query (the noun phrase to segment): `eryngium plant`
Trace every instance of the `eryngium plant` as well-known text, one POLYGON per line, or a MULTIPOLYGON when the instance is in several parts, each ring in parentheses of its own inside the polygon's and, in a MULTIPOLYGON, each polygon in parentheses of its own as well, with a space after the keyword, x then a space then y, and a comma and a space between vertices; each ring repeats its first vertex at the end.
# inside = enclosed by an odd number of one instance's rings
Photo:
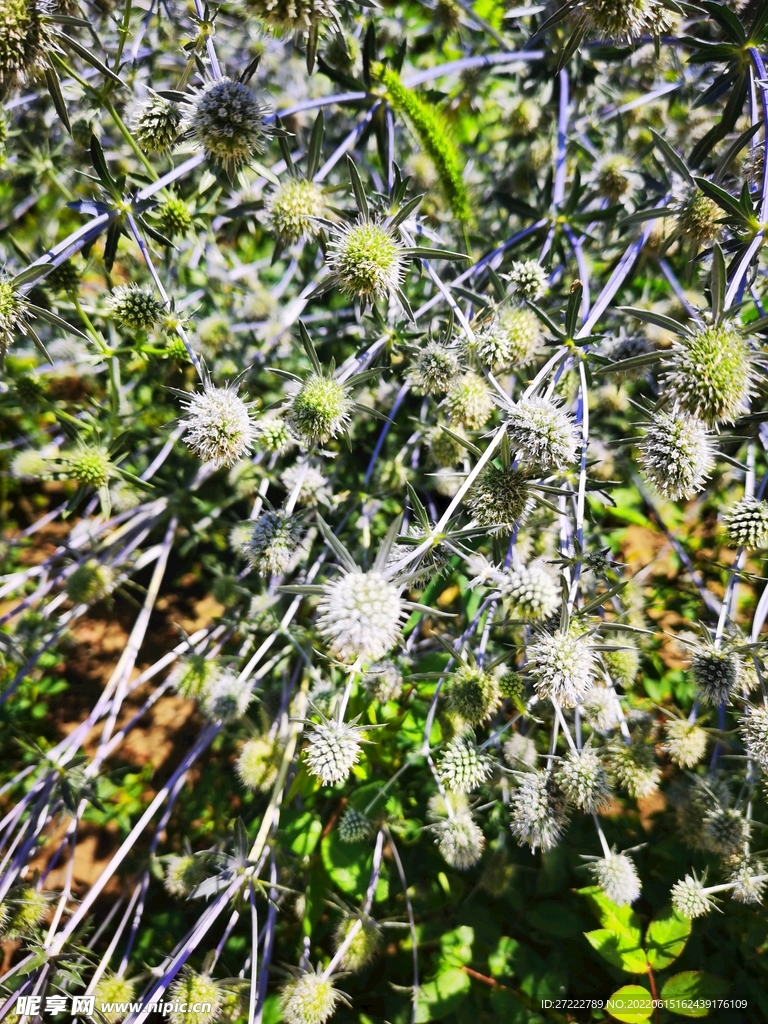
POLYGON ((169 1024, 295 1024, 538 1019, 551 992, 588 1007, 629 983, 659 995, 746 997, 715 1013, 763 1024, 768 724, 765 660, 768 440, 764 420, 768 292, 763 253, 768 201, 764 91, 768 40, 763 3, 576 0, 511 8, 446 1, 378 6, 323 0, 225 0, 215 5, 9 0, 0 9, 0 424, 0 748, 0 1018, 32 1017, 20 998, 90 996, 108 1024, 141 1024, 147 1004, 170 1002, 169 1024))

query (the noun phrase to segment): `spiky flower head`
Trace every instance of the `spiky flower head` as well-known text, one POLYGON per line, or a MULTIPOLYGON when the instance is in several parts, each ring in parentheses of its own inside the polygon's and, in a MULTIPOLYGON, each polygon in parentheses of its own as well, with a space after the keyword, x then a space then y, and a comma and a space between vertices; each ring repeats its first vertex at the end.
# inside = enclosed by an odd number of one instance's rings
POLYGON ((51 466, 48 460, 39 452, 32 449, 28 449, 19 452, 12 458, 10 469, 11 475, 16 478, 22 478, 42 479, 49 478, 51 474, 51 466))
POLYGON ((599 162, 595 176, 595 185, 598 193, 613 203, 617 203, 631 191, 636 183, 642 185, 642 180, 633 170, 632 164, 626 156, 619 153, 609 154, 599 162))
POLYGON ((535 622, 549 618, 561 604, 560 589, 556 580, 542 568, 537 566, 521 566, 508 571, 500 589, 505 609, 512 618, 535 622))
POLYGON ((538 757, 535 741, 529 736, 515 731, 503 744, 503 752, 504 758, 510 767, 519 771, 535 767, 538 757))
POLYGON ((343 35, 338 29, 329 36, 324 53, 324 58, 328 64, 347 72, 353 72, 360 61, 362 53, 362 48, 360 42, 356 36, 348 33, 343 35))
POLYGON ((268 196, 265 203, 265 210, 269 227, 280 239, 289 244, 297 242, 304 238, 313 238, 320 232, 320 226, 315 219, 324 216, 326 205, 322 187, 311 180, 292 176, 283 180, 268 196))
POLYGON ((338 827, 339 839, 344 843, 354 843, 368 839, 372 833, 371 823, 366 816, 352 806, 348 806, 339 821, 338 827))
POLYGON ((337 952, 347 938, 351 930, 357 926, 358 921, 361 922, 355 933, 340 962, 340 967, 346 971, 356 972, 365 968, 375 959, 381 948, 383 940, 382 930, 375 921, 367 914, 345 916, 339 922, 334 933, 334 945, 337 952))
POLYGON ((723 212, 717 203, 703 192, 699 187, 694 185, 682 192, 673 206, 677 231, 696 248, 705 243, 712 241, 718 233, 723 217, 723 212))
POLYGON ((761 904, 768 881, 765 870, 765 866, 759 861, 753 858, 744 857, 731 875, 729 880, 732 885, 731 892, 732 899, 744 904, 761 904))
POLYGON ((188 232, 192 225, 192 214, 185 200, 179 196, 171 195, 158 206, 155 212, 158 222, 158 226, 162 234, 171 239, 184 235, 188 232))
POLYGON ((215 660, 207 659, 204 655, 195 653, 180 659, 168 678, 169 683, 179 695, 187 699, 196 699, 200 697, 208 684, 220 673, 221 667, 215 660))
POLYGON ((620 743, 611 749, 609 757, 609 768, 611 774, 633 799, 641 799, 649 796, 657 790, 661 777, 661 773, 655 762, 654 749, 652 745, 639 742, 633 742, 629 744, 620 743))
POLYGON ((202 391, 191 394, 183 406, 187 412, 184 441, 197 457, 218 467, 228 467, 251 452, 255 437, 255 427, 251 417, 251 405, 238 395, 236 386, 217 387, 206 381, 202 391))
POLYGON ((375 699, 383 703, 397 700, 402 693, 403 675, 399 667, 389 659, 372 664, 368 669, 363 678, 363 683, 375 699))
POLYGON ((527 98, 522 98, 515 105, 509 113, 509 124, 515 133, 526 137, 532 135, 540 125, 542 114, 541 107, 534 100, 527 98))
POLYGON ((298 546, 302 532, 301 523, 293 516, 280 511, 264 510, 254 522, 253 531, 246 550, 246 556, 257 573, 263 576, 276 575, 290 570, 299 553, 298 546))
POLYGON ((404 614, 404 607, 397 590, 379 571, 372 570, 367 572, 357 571, 349 572, 338 579, 325 584, 318 607, 319 615, 317 626, 320 633, 328 642, 332 656, 342 661, 349 662, 361 657, 375 661, 380 660, 399 642, 404 614))
POLYGON ((500 705, 501 701, 496 677, 475 666, 462 664, 452 676, 447 702, 450 713, 471 724, 476 724, 488 719, 500 705))
POLYGON ((333 0, 249 0, 248 9, 260 20, 273 28, 296 31, 309 30, 319 22, 332 20, 336 18, 337 7, 333 0))
POLYGON ((674 909, 683 916, 693 919, 708 914, 715 906, 715 901, 707 893, 703 882, 696 877, 695 872, 687 875, 682 879, 674 884, 671 891, 671 900, 674 909))
POLYGON ((70 259, 60 264, 51 271, 45 278, 45 285, 53 291, 69 293, 76 293, 79 287, 81 279, 81 275, 74 260, 70 259))
POLYGON ((445 818, 450 818, 463 813, 469 811, 469 800, 466 794, 454 791, 447 791, 443 793, 437 792, 429 798, 427 806, 427 819, 432 822, 439 821, 445 818))
POLYGON ((180 1004, 187 1004, 184 1011, 172 1009, 167 1019, 173 1024, 209 1024, 215 1021, 222 1003, 223 993, 222 985, 207 975, 185 968, 168 990, 172 1002, 180 1004), (202 1008, 198 1010, 190 1009, 193 1004, 197 1004, 202 1008))
POLYGON ((200 860, 192 855, 174 855, 167 858, 165 866, 165 872, 163 884, 165 889, 170 895, 181 898, 187 897, 192 891, 204 878, 204 872, 200 860))
POLYGON ((511 533, 516 524, 523 524, 534 507, 534 500, 531 494, 528 477, 525 471, 520 469, 502 469, 491 464, 475 483, 467 500, 468 507, 473 518, 480 526, 499 532, 511 533))
POLYGON ((758 764, 763 770, 768 772, 768 707, 761 706, 754 708, 748 708, 740 723, 742 737, 748 756, 758 764))
POLYGON ((236 673, 226 669, 207 681, 201 695, 201 708, 206 716, 213 721, 231 722, 243 717, 253 698, 251 681, 239 679, 236 673))
POLYGON ((400 286, 405 268, 406 257, 403 251, 404 247, 392 230, 379 218, 370 219, 361 215, 354 223, 335 227, 329 237, 326 258, 333 282, 337 285, 343 294, 364 304, 389 299, 400 286))
POLYGON ((618 724, 617 705, 618 698, 612 689, 601 685, 592 686, 584 698, 582 707, 586 721, 599 732, 608 732, 618 724))
POLYGON ((670 718, 665 725, 665 741, 662 745, 662 749, 668 754, 674 763, 683 768, 692 768, 701 761, 705 754, 708 740, 707 733, 694 722, 690 722, 686 719, 670 718))
POLYGON ((585 0, 583 6, 590 26, 604 39, 616 42, 637 39, 646 34, 656 35, 669 29, 672 23, 669 14, 658 0, 585 0))
POLYGON ((513 292, 524 299, 535 301, 544 295, 548 287, 548 277, 546 271, 538 261, 533 259, 524 261, 512 261, 508 276, 513 292))
POLYGON ((511 829, 519 844, 529 845, 534 852, 539 848, 546 852, 554 848, 558 843, 567 825, 567 799, 557 788, 551 776, 545 769, 525 773, 512 795, 511 829))
POLYGON ((447 745, 437 763, 437 774, 444 785, 451 791, 467 793, 481 785, 490 776, 493 765, 492 758, 480 751, 471 736, 461 735, 447 745))
POLYGON ((544 698, 551 698, 563 707, 574 707, 592 686, 596 663, 594 648, 589 636, 581 634, 572 628, 558 629, 552 633, 541 633, 528 649, 530 669, 538 695, 544 698))
POLYGON ((426 438, 429 448, 429 454, 436 465, 443 468, 449 468, 455 466, 461 459, 465 449, 463 445, 440 425, 429 431, 426 438))
POLYGON ((555 776, 556 782, 569 801, 585 813, 595 813, 605 806, 611 795, 608 774, 596 751, 586 746, 580 750, 570 750, 562 762, 555 776))
POLYGON ((731 695, 739 680, 742 664, 741 659, 735 652, 707 646, 699 649, 693 654, 691 670, 702 700, 709 704, 716 705, 730 702, 731 695))
POLYGON ((297 389, 291 399, 286 416, 287 423, 305 442, 322 444, 344 432, 349 421, 352 404, 348 387, 334 378, 322 374, 312 373, 297 389))
POLYGON ((308 741, 305 751, 305 758, 309 772, 321 780, 324 785, 335 785, 346 780, 352 768, 358 761, 361 747, 360 728, 336 719, 330 719, 313 726, 308 735, 308 741))
POLYGON ((452 422, 457 422, 470 430, 479 430, 484 426, 491 415, 494 407, 494 403, 482 377, 472 372, 468 372, 455 380, 447 396, 447 405, 451 413, 452 422))
POLYGON ((311 968, 301 973, 283 988, 281 996, 281 1004, 284 1024, 324 1024, 334 1013, 338 1002, 343 998, 340 992, 335 989, 332 978, 325 976, 318 968, 317 972, 311 968))
POLYGON ((601 652, 604 665, 609 677, 613 683, 628 688, 633 685, 638 671, 640 659, 640 653, 634 642, 626 636, 621 639, 621 647, 601 652))
POLYGON ((576 459, 579 436, 573 421, 559 404, 550 398, 537 396, 530 398, 524 398, 508 407, 506 427, 511 450, 517 452, 519 458, 543 471, 565 471, 576 459))
POLYGON ((714 465, 710 435, 704 423, 696 417, 675 411, 671 414, 660 412, 656 413, 639 445, 641 467, 645 476, 661 495, 672 500, 689 498, 701 491, 714 465))
POLYGON ((301 475, 301 481, 299 487, 297 502, 300 506, 316 507, 320 504, 329 504, 331 496, 328 478, 319 470, 313 466, 307 466, 302 463, 297 463, 284 471, 282 479, 283 485, 288 492, 292 494, 301 475))
POLYGON ((521 674, 513 670, 507 670, 498 676, 498 681, 499 691, 502 698, 517 701, 522 700, 525 690, 525 682, 521 674))
POLYGON ((182 111, 176 103, 153 94, 137 113, 133 123, 133 133, 140 147, 147 153, 163 153, 171 148, 179 136, 183 118, 182 111))
POLYGON ((731 423, 748 409, 750 397, 753 393, 756 370, 754 355, 746 339, 732 324, 726 322, 716 325, 704 326, 677 340, 669 351, 662 383, 666 392, 682 411, 697 417, 710 427, 723 422, 731 423))
POLYGON ((443 394, 449 391, 461 368, 457 353, 439 342, 432 340, 418 350, 408 374, 408 380, 417 392, 434 395, 443 394))
POLYGON ((95 559, 88 559, 76 568, 74 572, 68 577, 65 588, 68 598, 75 603, 90 603, 100 600, 108 594, 114 582, 114 572, 110 567, 102 564, 95 559))
POLYGON ((768 541, 768 502, 752 497, 744 497, 739 501, 724 514, 723 520, 728 536, 729 541, 735 545, 756 548, 764 547, 768 541))
POLYGON ((165 311, 163 303, 154 297, 151 290, 143 288, 138 285, 132 284, 125 286, 120 286, 113 291, 107 303, 107 309, 110 315, 118 321, 121 326, 134 331, 147 331, 159 323, 165 311))
POLYGON ((277 776, 279 756, 279 749, 274 741, 266 737, 254 737, 246 742, 236 763, 236 768, 239 778, 248 789, 258 793, 263 792, 271 788, 277 776))
POLYGON ((634 862, 625 854, 612 853, 607 856, 594 861, 590 865, 596 884, 600 886, 607 898, 614 903, 620 906, 630 905, 638 899, 641 893, 641 883, 634 862))
POLYGON ((541 321, 530 308, 523 306, 504 306, 479 338, 478 356, 496 354, 496 363, 500 368, 525 367, 535 360, 541 352, 544 336, 544 329, 541 321))
POLYGON ((8 275, 0 273, 0 359, 4 358, 19 335, 26 333, 29 316, 27 299, 21 293, 18 287, 8 275))
POLYGON ((34 932, 44 921, 48 912, 49 904, 46 894, 31 886, 25 886, 10 891, 7 900, 11 912, 2 932, 3 940, 14 940, 34 932))
POLYGON ((17 87, 27 80, 41 77, 49 66, 48 53, 55 45, 55 38, 52 26, 45 17, 51 13, 49 6, 41 0, 4 0, 0 12, 0 91, 4 93, 17 87))
POLYGON ((246 84, 224 77, 209 82, 195 94, 191 101, 187 125, 197 143, 203 147, 207 156, 221 164, 231 174, 263 151, 270 132, 264 120, 269 108, 246 84))
POLYGON ((75 480, 78 484, 85 487, 102 488, 106 487, 112 474, 113 467, 107 450, 101 446, 81 445, 74 451, 66 454, 63 459, 62 472, 66 478, 75 480))
POLYGON ((435 835, 439 851, 449 865, 458 870, 466 870, 473 866, 481 859, 485 844, 485 840, 482 830, 475 821, 469 809, 456 812, 451 818, 441 819, 430 826, 435 835))
POLYGON ((262 418, 256 425, 255 437, 257 444, 262 447, 268 452, 281 455, 288 451, 296 442, 284 419, 280 417, 262 418))
POLYGON ((136 982, 121 976, 107 974, 102 977, 93 990, 96 1009, 107 1024, 118 1024, 127 1014, 119 1008, 119 1004, 133 1002, 136 990, 136 982))
POLYGON ((707 815, 704 821, 702 832, 702 840, 707 849, 725 858, 731 858, 741 853, 750 836, 750 828, 749 821, 733 808, 718 808, 707 815))

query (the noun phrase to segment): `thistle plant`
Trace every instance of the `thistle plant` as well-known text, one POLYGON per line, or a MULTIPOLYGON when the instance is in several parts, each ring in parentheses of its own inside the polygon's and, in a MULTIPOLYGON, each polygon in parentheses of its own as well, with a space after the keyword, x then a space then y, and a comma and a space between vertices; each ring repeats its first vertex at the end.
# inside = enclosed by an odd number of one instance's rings
POLYGON ((187 412, 184 437, 186 444, 198 457, 216 467, 230 466, 250 452, 254 443, 255 429, 251 413, 251 405, 238 395, 236 386, 217 387, 207 381, 202 390, 191 395, 183 405, 187 412))
POLYGON ((264 120, 269 107, 243 82, 224 77, 207 83, 193 95, 189 102, 185 125, 194 139, 204 150, 208 158, 218 163, 231 175, 241 167, 265 151, 270 131, 264 120))

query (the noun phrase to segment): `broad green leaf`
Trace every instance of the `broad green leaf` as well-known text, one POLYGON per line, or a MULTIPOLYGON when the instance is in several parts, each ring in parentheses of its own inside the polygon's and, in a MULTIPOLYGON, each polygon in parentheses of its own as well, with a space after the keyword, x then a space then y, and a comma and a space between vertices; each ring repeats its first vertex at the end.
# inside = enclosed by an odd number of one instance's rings
POLYGON ((437 975, 436 979, 424 983, 419 989, 415 1020, 417 1024, 427 1024, 432 1021, 442 1020, 457 1009, 470 992, 471 984, 469 976, 459 968, 450 968, 437 975))
POLYGON ((441 953, 441 959, 446 965, 459 966, 469 964, 472 958, 472 947, 475 935, 473 928, 465 925, 443 934, 440 939, 441 953))
POLYGON ((495 1019, 504 1024, 533 1024, 544 1019, 536 1015, 532 1015, 530 1009, 515 996, 513 992, 502 989, 492 989, 490 995, 490 1002, 496 1015, 495 1019))
POLYGON ((303 812, 284 825, 283 831, 286 837, 288 848, 294 853, 302 858, 310 856, 318 842, 323 828, 322 821, 310 812, 303 812))
POLYGON ((657 970, 664 969, 680 956, 684 949, 691 931, 692 924, 690 919, 682 916, 670 908, 664 917, 652 921, 647 930, 645 942, 648 960, 652 967, 657 970))
POLYGON ((603 928, 584 933, 585 937, 592 947, 611 965, 629 973, 646 974, 648 965, 645 954, 639 943, 639 938, 636 945, 629 944, 623 941, 623 936, 619 933, 603 928))
POLYGON ((334 829, 321 842, 321 855, 324 866, 334 884, 346 894, 361 896, 368 884, 372 854, 361 856, 361 852, 358 844, 343 844, 338 837, 338 830, 334 829))
POLYGON ((730 988, 730 983, 726 980, 703 971, 685 971, 672 976, 663 986, 660 995, 666 1004, 666 1008, 674 1014, 685 1017, 694 1018, 707 1017, 711 1011, 706 1002, 724 996, 730 988))
POLYGON ((583 928, 583 922, 575 911, 558 900, 551 900, 539 904, 526 913, 527 921, 534 927, 548 934, 563 938, 577 935, 583 928))
POLYGON ((627 948, 632 943, 639 948, 642 934, 640 917, 627 905, 618 905, 609 900, 598 886, 591 886, 578 890, 578 894, 586 898, 602 927, 624 936, 627 948))
POLYGON ((638 1024, 649 1019, 653 1013, 652 998, 651 993, 644 987, 637 985, 627 985, 616 991, 609 999, 606 1008, 613 1018, 625 1024, 638 1024))

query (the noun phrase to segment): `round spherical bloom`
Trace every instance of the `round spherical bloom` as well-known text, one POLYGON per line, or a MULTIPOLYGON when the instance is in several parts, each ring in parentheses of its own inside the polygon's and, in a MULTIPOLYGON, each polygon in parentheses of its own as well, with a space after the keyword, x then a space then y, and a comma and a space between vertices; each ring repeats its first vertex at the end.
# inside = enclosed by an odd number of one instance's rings
POLYGON ((332 494, 327 477, 319 470, 311 466, 298 463, 286 469, 282 476, 283 485, 289 494, 292 494, 301 475, 301 481, 298 494, 297 503, 302 506, 315 507, 320 504, 329 504, 332 494))
POLYGON ((587 746, 580 750, 570 750, 562 762, 555 776, 556 782, 569 801, 585 813, 594 813, 604 807, 610 798, 611 792, 608 774, 596 751, 587 746))
POLYGON ((360 729, 347 723, 330 719, 313 726, 308 735, 308 742, 305 752, 305 758, 309 772, 321 780, 324 785, 334 785, 346 780, 352 768, 359 759, 361 746, 360 729))
POLYGON ((527 475, 524 470, 516 469, 503 470, 491 464, 479 478, 470 492, 467 503, 471 515, 480 526, 500 532, 510 533, 517 524, 523 524, 535 505, 531 492, 527 475))
POLYGON ((300 385, 291 399, 286 416, 288 426, 307 442, 323 444, 342 433, 348 424, 353 403, 347 387, 332 377, 313 373, 300 385))
POLYGON ((265 150, 265 141, 268 137, 269 130, 264 121, 269 107, 261 101, 248 86, 243 83, 224 77, 208 83, 192 99, 187 125, 196 141, 204 148, 207 156, 219 162, 231 173, 265 150))
POLYGON ((206 681, 201 696, 201 709, 208 718, 215 721, 231 722, 243 717, 253 698, 251 680, 241 680, 234 672, 226 670, 206 681))
POLYGON ((336 227, 332 230, 327 247, 327 263, 334 282, 345 295, 365 303, 388 299, 400 286, 405 268, 406 257, 403 251, 404 246, 396 237, 392 229, 379 219, 369 219, 361 215, 355 223, 336 227))
POLYGON ((724 213, 716 202, 708 196, 697 186, 690 186, 673 205, 676 226, 679 233, 696 247, 713 240, 718 233, 724 213))
POLYGON ((360 921, 361 923, 341 959, 340 966, 343 970, 354 972, 362 970, 374 960, 380 951, 383 939, 381 928, 377 924, 369 915, 365 914, 358 916, 349 916, 341 919, 334 933, 334 944, 337 952, 348 936, 351 930, 360 921))
POLYGON ((299 31, 311 29, 317 23, 328 20, 335 20, 337 8, 333 0, 248 0, 248 9, 259 19, 266 24, 277 29, 299 31))
POLYGON ((578 431, 568 414, 552 399, 541 397, 523 398, 508 408, 506 427, 511 450, 517 452, 519 458, 544 471, 565 471, 576 459, 579 440, 578 431))
POLYGON ((612 853, 604 858, 600 858, 589 865, 596 883, 601 888, 608 899, 619 906, 630 905, 638 899, 641 893, 641 884, 634 862, 625 854, 618 854, 612 853))
POLYGON ((271 788, 277 777, 279 750, 274 741, 265 737, 254 737, 246 742, 236 763, 236 770, 240 779, 247 788, 258 793, 263 792, 271 788))
POLYGON ((450 712, 469 724, 477 724, 490 718, 500 705, 501 700, 496 677, 475 666, 461 665, 452 676, 446 704, 450 712))
POLYGON ((385 660, 371 665, 366 672, 363 678, 363 683, 375 699, 383 703, 397 700, 402 692, 403 676, 398 666, 392 660, 385 660))
POLYGON ((688 414, 697 417, 710 427, 722 422, 732 422, 748 410, 749 400, 754 391, 756 372, 754 355, 745 337, 729 322, 700 328, 676 341, 669 351, 662 382, 664 388, 679 409, 688 414))
POLYGON ((510 767, 519 771, 535 767, 538 759, 538 755, 535 742, 531 737, 515 731, 503 744, 503 752, 504 758, 510 767))
POLYGON ((439 851, 449 865, 458 870, 466 870, 474 865, 481 859, 485 844, 485 840, 482 830, 477 824, 468 810, 457 812, 453 817, 441 820, 432 825, 431 829, 435 834, 439 851))
POLYGON ((14 341, 20 333, 25 333, 28 320, 28 303, 26 298, 22 295, 17 286, 9 277, 2 275, 0 279, 0 358, 4 358, 14 341))
POLYGON ((368 839, 371 835, 372 831, 370 822, 366 816, 351 806, 348 806, 339 821, 338 827, 339 839, 344 843, 354 843, 368 839))
POLYGON ((179 136, 183 117, 181 110, 176 103, 154 94, 139 110, 133 122, 133 133, 140 147, 147 153, 163 153, 171 148, 179 136))
POLYGON ((530 670, 539 697, 553 699, 564 708, 574 707, 592 687, 597 658, 588 635, 580 634, 571 629, 559 629, 552 633, 542 633, 528 649, 530 670))
POLYGON ((616 705, 619 698, 611 688, 600 685, 596 685, 589 690, 583 700, 582 709, 586 720, 597 732, 608 732, 617 726, 619 719, 616 705))
POLYGON ((291 176, 282 181, 269 195, 265 202, 265 210, 269 226, 279 238, 287 243, 295 243, 304 238, 312 238, 320 232, 320 226, 315 219, 323 216, 326 209, 324 194, 321 186, 310 180, 291 176))
POLYGON ((512 806, 511 829, 519 844, 529 845, 534 852, 539 848, 546 852, 556 847, 567 825, 567 801, 564 795, 557 789, 551 776, 545 769, 525 773, 512 795, 512 806))
POLYGON ((0 12, 0 89, 3 93, 16 88, 26 80, 41 77, 49 66, 48 54, 55 44, 54 29, 45 16, 51 13, 49 5, 41 0, 4 0, 0 12))
POLYGON ((19 889, 12 890, 7 899, 11 912, 2 932, 3 940, 14 940, 33 933, 44 921, 48 913, 49 903, 46 894, 31 886, 25 886, 19 889))
POLYGON ((750 822, 734 809, 724 809, 720 808, 708 814, 704 820, 702 832, 702 840, 707 849, 725 858, 731 858, 742 852, 745 844, 749 842, 750 834, 750 822))
POLYGON ((108 566, 102 565, 95 559, 88 559, 76 568, 74 572, 68 577, 65 587, 67 595, 71 601, 78 603, 89 603, 101 600, 108 594, 114 582, 114 571, 108 566))
POLYGON ((361 43, 355 35, 339 33, 338 29, 328 38, 323 56, 326 62, 331 66, 349 73, 356 70, 361 61, 362 51, 361 43))
POLYGON ((187 699, 196 699, 200 697, 206 687, 221 671, 219 663, 200 654, 193 654, 179 660, 177 664, 168 677, 169 684, 181 696, 187 699))
POLYGON ((277 575, 289 571, 294 564, 299 553, 298 545, 302 534, 302 524, 294 517, 278 511, 264 510, 255 521, 251 537, 245 552, 247 558, 257 573, 263 576, 277 575))
POLYGON ((716 649, 712 647, 704 647, 694 653, 691 668, 701 699, 708 704, 717 705, 730 702, 731 695, 738 683, 741 672, 741 658, 732 651, 716 649))
POLYGON ((184 855, 178 856, 174 855, 167 858, 165 865, 165 871, 163 884, 166 891, 172 896, 186 898, 192 891, 204 878, 204 872, 199 859, 191 855, 184 855))
POLYGON ((498 681, 499 691, 503 699, 509 699, 516 702, 522 702, 525 691, 525 680, 521 674, 513 670, 507 670, 498 676, 498 681))
POLYGON ((255 433, 256 442, 268 452, 281 455, 288 451, 296 442, 285 421, 280 417, 263 418, 256 424, 255 433))
POLYGON ((75 480, 79 485, 86 487, 103 488, 107 486, 112 472, 112 464, 107 450, 99 446, 83 446, 73 452, 67 453, 64 457, 62 470, 65 477, 75 480))
POLYGON ((754 858, 744 857, 731 875, 729 880, 732 886, 731 891, 732 898, 738 902, 745 904, 761 904, 768 881, 766 877, 765 866, 754 858))
POLYGON ((324 976, 322 972, 310 969, 303 972, 282 989, 281 1004, 284 1024, 323 1024, 334 1014, 337 1004, 343 997, 335 988, 332 979, 324 976))
POLYGON ((380 572, 372 570, 368 572, 355 571, 347 573, 335 581, 325 584, 318 608, 320 614, 317 623, 320 634, 328 641, 332 656, 346 662, 362 657, 375 661, 380 660, 399 642, 405 610, 397 590, 380 572))
POLYGON ((187 411, 184 441, 197 457, 218 467, 229 467, 251 452, 255 437, 255 427, 251 418, 250 405, 237 394, 237 387, 227 385, 222 388, 206 383, 202 391, 194 393, 182 405, 187 411))
POLYGON ((631 687, 635 681, 639 666, 640 658, 640 653, 634 642, 626 636, 621 639, 621 647, 602 652, 602 660, 610 680, 615 684, 619 684, 626 688, 631 687))
POLYGON ((16 454, 11 461, 10 472, 14 478, 26 478, 43 479, 50 478, 51 472, 51 465, 45 457, 35 450, 27 449, 16 454))
POLYGON ((119 1004, 132 1002, 135 996, 136 988, 136 982, 117 975, 103 975, 93 990, 96 1009, 107 1024, 118 1024, 128 1014, 119 1009, 119 1004))
POLYGON ((452 423, 457 422, 471 430, 480 430, 487 422, 493 411, 494 403, 482 377, 469 371, 454 381, 447 396, 447 405, 451 413, 452 423))
POLYGON ((740 724, 740 729, 747 754, 753 760, 757 762, 764 771, 768 772, 768 708, 764 706, 755 708, 748 708, 740 724))
POLYGON ((674 763, 683 768, 692 768, 701 761, 705 754, 708 740, 707 733, 694 722, 690 722, 686 719, 670 718, 665 724, 665 741, 662 745, 662 749, 668 754, 674 763))
POLYGON ((508 571, 500 589, 505 609, 512 618, 528 621, 541 621, 550 617, 559 607, 561 603, 560 587, 550 574, 538 566, 519 566, 508 571))
POLYGON ((672 23, 669 14, 658 0, 585 0, 584 7, 590 26, 596 30, 602 38, 613 41, 620 41, 639 38, 645 34, 656 35, 669 29, 672 23))
POLYGON ((639 444, 640 462, 644 475, 660 494, 672 500, 689 498, 701 491, 714 465, 710 436, 704 423, 695 417, 677 412, 670 414, 659 412, 648 426, 643 438, 639 444))
POLYGON ((489 329, 496 333, 503 335, 503 342, 497 342, 507 354, 504 364, 508 367, 523 367, 534 361, 541 352, 545 332, 541 321, 530 308, 519 306, 507 306, 502 309, 489 329))
POLYGON ((511 264, 508 276, 513 292, 528 300, 537 300, 544 295, 548 287, 548 279, 547 272, 537 260, 532 259, 524 261, 515 261, 511 264))
POLYGON ((223 993, 221 985, 206 974, 196 972, 189 969, 185 969, 169 989, 170 1001, 180 1004, 187 1004, 184 1011, 173 1009, 168 1015, 168 1020, 173 1024, 209 1024, 215 1021, 222 1002, 223 993), (198 1010, 191 1010, 192 1003, 202 1007, 198 1010))
POLYGON ((34 405, 46 396, 47 386, 44 380, 38 377, 25 373, 20 373, 13 381, 13 387, 15 392, 22 404, 34 405))
POLYGON ((509 124, 515 134, 528 137, 533 134, 540 124, 542 114, 541 107, 533 99, 524 98, 515 104, 509 114, 509 124))
POLYGON ((45 286, 52 291, 70 293, 76 293, 80 284, 81 276, 74 261, 70 259, 65 261, 51 271, 45 278, 45 286))
POLYGON ((186 202, 181 197, 172 195, 161 203, 155 211, 158 221, 158 226, 162 234, 171 239, 186 234, 192 225, 192 215, 186 202))
POLYGON ((443 751, 437 763, 437 774, 443 784, 451 791, 468 793, 480 786, 491 774, 493 766, 492 758, 479 750, 471 737, 467 735, 462 735, 451 741, 443 751))
POLYGON ((613 203, 617 203, 632 190, 635 185, 642 185, 642 178, 634 172, 632 162, 622 154, 609 154, 600 161, 597 167, 595 177, 595 185, 598 193, 613 203))
POLYGON ((429 452, 432 459, 437 466, 445 468, 455 466, 461 459, 464 452, 464 446, 446 431, 443 427, 438 425, 430 431, 426 438, 429 448, 429 452))
POLYGON ((636 743, 626 744, 622 743, 611 749, 609 757, 609 768, 611 774, 633 799, 641 799, 649 796, 657 790, 661 777, 661 773, 655 762, 654 749, 650 744, 636 743))
POLYGON ((436 395, 447 393, 461 368, 457 353, 436 341, 430 341, 417 351, 408 374, 408 381, 417 392, 436 395))
POLYGON ((728 536, 729 541, 735 545, 756 548, 764 547, 768 541, 768 502, 752 497, 744 497, 724 513, 723 520, 728 536))
POLYGON ((715 902, 707 893, 702 881, 693 874, 689 874, 673 886, 671 892, 671 900, 674 909, 683 916, 693 919, 708 914, 715 906, 715 902))
POLYGON ((429 799, 427 806, 427 819, 433 822, 463 814, 469 811, 469 800, 466 794, 453 791, 448 791, 444 793, 435 793, 429 799))

